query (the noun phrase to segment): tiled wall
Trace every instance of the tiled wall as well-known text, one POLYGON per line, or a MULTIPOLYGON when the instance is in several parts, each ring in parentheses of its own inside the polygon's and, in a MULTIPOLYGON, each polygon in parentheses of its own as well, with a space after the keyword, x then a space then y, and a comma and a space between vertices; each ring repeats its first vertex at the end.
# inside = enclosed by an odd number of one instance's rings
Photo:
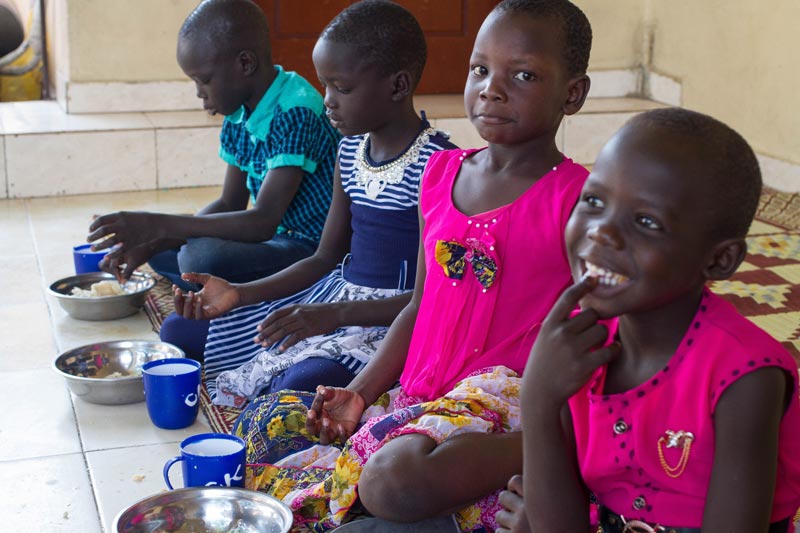
MULTIPOLYGON (((92 114, 68 114, 55 101, 0 103, 0 198, 14 198, 170 188, 222 184, 225 165, 218 157, 218 138, 222 117, 210 117, 201 111, 147 112, 111 112, 92 114)), ((680 84, 664 76, 633 71, 591 72, 593 98, 589 98, 579 114, 565 118, 557 137, 557 146, 567 155, 582 164, 591 165, 603 145, 624 122, 636 113, 666 104, 634 97, 609 97, 615 95, 651 93, 670 105, 680 104, 680 84)), ((426 111, 433 126, 450 132, 452 141, 464 148, 481 146, 485 144, 464 115, 462 95, 436 95, 415 97, 416 109, 426 111)), ((766 184, 783 190, 800 190, 800 167, 765 156, 760 156, 766 184)))
POLYGON ((153 189, 174 187, 218 184, 222 181, 225 165, 217 156, 219 131, 222 117, 209 117, 201 111, 169 113, 127 113, 92 115, 67 115, 53 102, 22 102, 0 106, 0 128, 2 183, 0 196, 13 198, 153 189))

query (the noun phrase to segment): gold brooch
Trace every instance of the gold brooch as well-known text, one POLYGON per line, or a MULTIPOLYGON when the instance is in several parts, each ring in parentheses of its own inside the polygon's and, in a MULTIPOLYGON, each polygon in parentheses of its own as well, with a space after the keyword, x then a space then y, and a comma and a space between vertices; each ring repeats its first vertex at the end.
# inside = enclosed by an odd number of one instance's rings
POLYGON ((666 474, 673 478, 679 477, 684 471, 687 465, 694 436, 691 432, 681 430, 675 431, 668 430, 658 439, 658 452, 661 465, 666 474), (674 466, 669 465, 665 460, 663 448, 666 441, 666 448, 676 448, 680 446, 682 448, 682 452, 677 464, 674 466))

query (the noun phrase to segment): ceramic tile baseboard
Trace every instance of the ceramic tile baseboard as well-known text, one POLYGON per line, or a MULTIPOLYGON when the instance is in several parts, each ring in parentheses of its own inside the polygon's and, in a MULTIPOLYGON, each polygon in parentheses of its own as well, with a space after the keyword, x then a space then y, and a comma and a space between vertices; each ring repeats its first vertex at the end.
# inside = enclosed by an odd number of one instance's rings
POLYGON ((5 199, 9 197, 8 190, 8 184, 6 167, 5 156, 5 136, 0 134, 0 199, 5 199))
POLYGON ((10 135, 5 138, 8 196, 12 198, 149 189, 156 188, 155 133, 151 130, 131 131, 102 131, 52 134, 10 135))
POLYGON ((682 101, 682 86, 680 82, 670 77, 663 75, 651 70, 645 74, 645 85, 643 94, 655 101, 664 103, 673 106, 680 106, 682 101))
POLYGON ((158 175, 157 186, 161 188, 176 188, 192 186, 210 186, 222 184, 225 173, 226 165, 218 156, 219 144, 219 127, 203 127, 199 128, 177 128, 156 130, 156 151, 158 175))
POLYGON ((796 164, 788 162, 765 155, 757 154, 763 178, 764 184, 775 189, 788 192, 800 192, 800 164, 796 164))
POLYGON ((104 113, 191 110, 199 108, 194 83, 189 80, 174 81, 134 82, 129 83, 113 82, 69 82, 66 86, 66 111, 70 113, 104 113))
MULTIPOLYGON (((58 100, 69 114, 93 113, 112 113, 193 110, 198 108, 194 83, 188 80, 131 82, 67 82, 64 87, 64 96, 58 100)), ((643 73, 641 67, 631 69, 601 70, 588 72, 592 80, 592 97, 624 97, 642 93, 643 73)), ((450 95, 420 95, 416 97, 420 103, 418 109, 425 109, 424 105, 442 97, 447 103, 445 109, 438 106, 438 110, 430 114, 431 118, 452 118, 464 115, 463 100, 460 95, 454 100, 450 99, 450 95)))

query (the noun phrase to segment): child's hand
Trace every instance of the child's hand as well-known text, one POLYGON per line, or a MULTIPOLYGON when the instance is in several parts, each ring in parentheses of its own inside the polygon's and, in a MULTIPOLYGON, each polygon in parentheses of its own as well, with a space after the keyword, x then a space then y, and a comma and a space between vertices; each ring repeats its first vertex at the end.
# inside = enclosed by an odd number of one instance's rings
POLYGON ((517 533, 529 533, 530 529, 525 512, 523 493, 523 477, 520 475, 515 475, 510 480, 506 489, 500 493, 498 502, 502 505, 503 509, 497 513, 496 518, 497 522, 500 527, 495 531, 498 533, 504 532, 517 533))
POLYGON ((330 304, 295 304, 278 310, 270 314, 257 328, 258 333, 254 339, 255 343, 260 344, 265 348, 286 337, 285 341, 280 345, 279 350, 283 351, 300 341, 311 336, 330 333, 340 326, 334 306, 330 304))
POLYGON ((321 445, 326 445, 337 440, 345 442, 355 430, 365 409, 365 402, 362 396, 356 392, 348 389, 335 387, 326 387, 321 385, 317 387, 315 398, 307 414, 306 429, 309 433, 319 435, 321 445))
POLYGON ((123 250, 123 246, 117 246, 102 258, 99 264, 100 269, 106 272, 113 274, 121 284, 128 280, 136 268, 148 261, 152 255, 149 246, 145 244, 123 250))
POLYGON ((593 290, 597 283, 595 278, 585 277, 562 293, 544 321, 534 344, 523 375, 523 382, 528 400, 539 402, 538 406, 558 409, 589 380, 596 369, 612 360, 621 351, 618 343, 603 347, 608 335, 607 327, 598 323, 598 315, 593 309, 585 309, 572 318, 571 313, 577 306, 581 298, 593 290))
POLYGON ((89 228, 90 233, 87 238, 87 242, 99 241, 92 246, 93 251, 102 250, 119 244, 124 251, 158 238, 158 225, 152 222, 152 214, 145 212, 118 212, 96 217, 89 228))
POLYGON ((175 312, 187 319, 206 320, 218 317, 240 305, 240 295, 235 286, 223 279, 208 274, 184 273, 181 278, 191 283, 195 283, 203 286, 202 290, 196 293, 192 291, 185 293, 173 286, 173 301, 175 305, 175 312))

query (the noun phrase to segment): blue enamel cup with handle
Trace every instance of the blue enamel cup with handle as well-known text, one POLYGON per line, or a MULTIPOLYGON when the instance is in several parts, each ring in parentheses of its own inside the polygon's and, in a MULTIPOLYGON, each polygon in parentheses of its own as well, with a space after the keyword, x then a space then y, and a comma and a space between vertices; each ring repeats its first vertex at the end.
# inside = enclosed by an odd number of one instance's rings
POLYGON ((212 486, 235 487, 243 487, 245 476, 245 443, 241 438, 231 435, 219 433, 205 433, 188 437, 181 442, 180 455, 169 459, 165 464, 163 470, 163 476, 168 489, 174 490, 169 478, 170 469, 176 462, 182 462, 182 474, 185 487, 205 487, 212 486))

